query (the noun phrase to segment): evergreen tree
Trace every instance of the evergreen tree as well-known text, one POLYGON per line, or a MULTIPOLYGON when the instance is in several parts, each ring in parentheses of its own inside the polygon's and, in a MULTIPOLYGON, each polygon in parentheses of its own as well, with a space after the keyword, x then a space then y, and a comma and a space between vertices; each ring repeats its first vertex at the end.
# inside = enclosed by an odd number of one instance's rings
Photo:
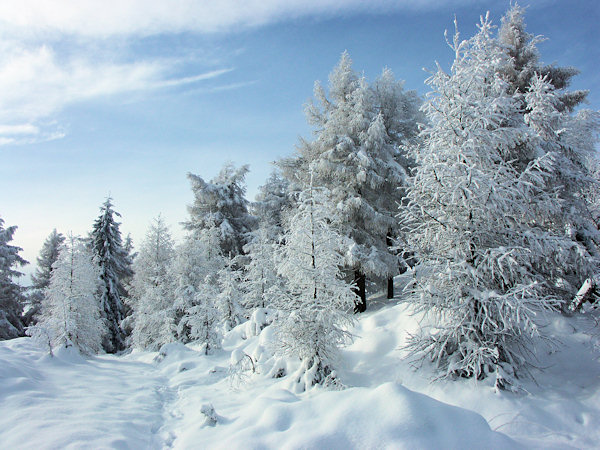
POLYGON ((481 22, 477 36, 461 42, 457 32, 452 45, 456 56, 449 75, 440 68, 427 80, 433 90, 423 108, 431 125, 422 131, 420 144, 412 149, 418 165, 408 192, 409 204, 400 212, 421 263, 413 287, 413 299, 418 309, 433 316, 435 329, 423 329, 412 341, 413 351, 433 359, 444 376, 463 376, 481 378, 493 374, 500 389, 515 381, 515 374, 526 367, 529 337, 539 331, 533 319, 539 310, 556 306, 556 300, 546 294, 544 274, 538 271, 550 254, 560 266, 572 263, 574 242, 540 226, 538 212, 544 210, 553 215, 561 206, 545 189, 546 178, 552 174, 552 164, 542 152, 524 168, 516 168, 513 156, 516 148, 533 144, 536 137, 519 118, 520 108, 501 72, 506 55, 491 34, 492 28, 487 18, 481 22))
POLYGON ((503 18, 498 35, 498 41, 507 57, 499 69, 509 84, 508 90, 519 106, 519 115, 514 119, 526 123, 533 137, 529 142, 514 148, 512 156, 516 170, 524 170, 534 160, 543 154, 552 162, 551 173, 546 179, 546 192, 550 195, 557 195, 562 207, 553 209, 554 215, 547 210, 538 208, 536 225, 542 224, 556 234, 568 234, 574 242, 573 251, 587 253, 585 261, 573 254, 571 265, 565 266, 550 254, 539 269, 551 282, 546 285, 553 291, 552 295, 562 296, 565 300, 572 298, 588 277, 599 270, 600 224, 593 213, 595 206, 591 201, 598 196, 599 183, 596 176, 598 163, 595 146, 599 125, 599 116, 597 112, 583 110, 574 115, 573 109, 585 100, 588 91, 567 91, 571 80, 578 72, 576 68, 541 65, 537 44, 544 39, 525 32, 524 9, 514 4, 503 18))
POLYGON ((284 314, 274 323, 277 339, 276 352, 282 355, 299 357, 303 362, 298 382, 304 390, 315 384, 335 384, 335 369, 338 348, 349 340, 350 336, 345 330, 352 322, 351 310, 357 300, 351 286, 345 281, 340 268, 344 261, 342 252, 347 245, 346 239, 333 228, 329 209, 324 205, 330 200, 325 190, 310 187, 299 195, 299 207, 290 217, 285 237, 286 244, 279 249, 278 272, 285 279, 284 288, 276 299, 275 306, 284 314))
POLYGON ((229 331, 241 323, 245 320, 244 311, 242 307, 243 299, 243 293, 241 287, 241 281, 242 277, 241 270, 236 268, 235 259, 227 259, 224 266, 217 274, 217 284, 218 292, 215 298, 215 302, 220 313, 220 317, 223 322, 225 332, 229 331))
POLYGON ((125 278, 132 276, 131 263, 123 246, 119 227, 120 223, 115 221, 115 216, 121 215, 113 210, 112 200, 109 196, 100 209, 101 213, 94 223, 90 238, 91 249, 100 268, 100 274, 102 295, 100 303, 103 316, 107 321, 109 330, 104 343, 104 349, 110 354, 125 349, 125 336, 120 323, 124 317, 124 307, 122 299, 127 295, 121 281, 125 278))
POLYGON ((365 275, 380 280, 394 276, 398 270, 398 261, 389 248, 389 238, 397 231, 396 204, 402 198, 398 187, 404 185, 407 169, 401 164, 408 162, 399 152, 399 142, 415 135, 418 99, 413 92, 404 93, 401 83, 395 82, 390 71, 385 71, 374 89, 369 86, 364 78, 359 78, 352 69, 349 55, 345 52, 329 78, 329 97, 318 82, 315 86, 315 94, 318 104, 311 103, 307 108, 308 121, 316 128, 314 141, 301 141, 296 158, 284 160, 280 164, 291 183, 307 189, 311 173, 316 186, 326 187, 330 197, 328 203, 332 215, 340 215, 341 233, 351 238, 351 243, 346 252, 346 266, 354 270, 360 300, 355 309, 360 313, 366 309, 365 275))
POLYGON ((130 303, 133 310, 133 320, 132 343, 134 347, 152 350, 158 350, 162 345, 175 340, 175 317, 172 273, 170 269, 174 255, 174 246, 167 226, 159 215, 151 224, 133 264, 134 273, 131 285, 131 298, 130 303))
POLYGON ((22 307, 24 299, 23 292, 23 288, 13 281, 24 274, 15 269, 20 266, 24 266, 27 262, 17 254, 22 250, 20 247, 9 245, 17 228, 15 225, 4 229, 4 220, 0 217, 0 339, 9 339, 22 336, 24 331, 23 324, 21 319, 22 307))
POLYGON ((39 314, 42 300, 44 295, 44 291, 49 285, 52 272, 52 266, 57 261, 60 250, 65 241, 65 237, 54 229, 46 239, 40 251, 40 255, 37 259, 37 263, 38 267, 35 272, 31 277, 32 283, 30 296, 29 294, 30 308, 26 315, 26 324, 34 324, 37 320, 36 316, 39 314))
POLYGON ((524 20, 524 9, 515 3, 502 19, 502 23, 498 35, 500 44, 509 57, 499 69, 509 83, 509 92, 521 95, 521 102, 528 91, 533 79, 537 77, 545 78, 555 91, 559 91, 556 107, 561 111, 571 111, 585 100, 588 92, 580 90, 574 91, 566 91, 572 78, 580 72, 575 67, 559 67, 552 65, 542 65, 539 60, 540 56, 536 45, 543 41, 542 37, 533 35, 527 32, 524 20))
POLYGON ((97 296, 99 284, 100 268, 93 262, 91 252, 79 238, 70 235, 67 245, 61 245, 57 261, 53 265, 50 282, 45 291, 39 323, 27 332, 32 335, 40 337, 44 336, 49 339, 51 347, 63 346, 67 347, 74 346, 86 355, 101 352, 103 337, 107 331, 105 323, 101 316, 99 301, 97 296))
POLYGON ((175 319, 177 336, 179 340, 185 343, 195 339, 203 339, 211 349, 218 338, 208 337, 212 332, 217 333, 218 317, 215 301, 217 291, 217 272, 225 266, 225 259, 221 252, 219 228, 213 226, 189 233, 182 245, 177 248, 172 270, 172 275, 175 285, 175 319), (203 317, 195 317, 198 313, 203 317))
POLYGON ((260 226, 269 232, 273 241, 277 240, 283 229, 282 218, 282 213, 293 206, 293 200, 289 188, 289 182, 276 171, 273 171, 267 180, 264 185, 260 186, 255 201, 252 205, 252 212, 258 218, 260 226))
POLYGON ((272 302, 272 298, 271 291, 282 283, 282 279, 278 276, 275 258, 276 250, 280 247, 279 241, 282 237, 283 227, 279 233, 273 226, 269 226, 268 222, 261 222, 260 227, 249 234, 249 243, 244 246, 244 250, 249 258, 249 262, 244 268, 244 278, 242 282, 243 289, 245 293, 243 304, 247 310, 269 307, 272 302))
POLYGON ((207 229, 213 227, 219 231, 220 249, 223 255, 231 255, 231 257, 242 254, 245 242, 245 236, 254 226, 255 219, 248 213, 248 202, 245 198, 245 177, 249 169, 247 165, 241 167, 237 169, 231 164, 226 164, 217 176, 208 183, 198 176, 190 173, 188 177, 191 183, 194 196, 194 203, 188 207, 190 218, 183 226, 188 230, 193 231, 207 229))

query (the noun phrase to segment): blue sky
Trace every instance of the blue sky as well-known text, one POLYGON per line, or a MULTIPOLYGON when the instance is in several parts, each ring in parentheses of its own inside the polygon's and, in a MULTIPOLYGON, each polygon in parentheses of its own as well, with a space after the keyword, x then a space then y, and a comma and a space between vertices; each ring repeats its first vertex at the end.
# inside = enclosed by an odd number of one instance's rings
MULTIPOLYGON (((453 56, 443 37, 444 29, 452 30, 455 13, 463 38, 473 35, 479 16, 489 10, 496 25, 510 2, 465 0, 441 1, 377 0, 373 1, 295 0, 176 0, 79 0, 25 0, 0 3, 0 214, 8 225, 19 226, 14 242, 24 248, 23 256, 33 264, 44 239, 54 227, 64 233, 86 234, 109 193, 122 217, 122 233, 131 232, 138 246, 151 219, 161 212, 176 237, 182 235, 178 223, 186 218, 186 205, 193 200, 185 174, 189 171, 210 179, 226 161, 250 165, 248 196, 252 198, 271 170, 270 162, 293 152, 299 136, 309 137, 311 131, 304 119, 303 105, 311 98, 314 80, 325 80, 344 50, 349 50, 355 69, 373 80, 385 66, 391 68, 398 79, 406 80, 405 88, 427 93, 424 68, 433 68, 436 60, 448 67, 453 56)), ((591 89, 588 108, 600 110, 600 4, 597 0, 525 1, 528 31, 549 39, 539 45, 542 62, 579 67, 581 74, 574 80, 573 88, 591 89)))

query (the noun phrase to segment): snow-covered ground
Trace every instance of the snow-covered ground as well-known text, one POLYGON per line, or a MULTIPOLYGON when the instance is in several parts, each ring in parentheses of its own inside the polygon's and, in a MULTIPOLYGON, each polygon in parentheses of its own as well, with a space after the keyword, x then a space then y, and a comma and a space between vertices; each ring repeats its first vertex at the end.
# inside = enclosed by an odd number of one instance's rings
POLYGON ((268 326, 257 337, 243 324, 225 336, 224 349, 206 357, 192 345, 170 344, 158 352, 135 352, 122 356, 104 355, 86 359, 64 348, 51 357, 28 338, 0 342, 0 448, 135 448, 318 448, 322 449, 377 448, 592 448, 600 446, 600 350, 597 324, 592 316, 549 317, 547 331, 562 342, 555 347, 539 342, 533 374, 537 382, 523 380, 523 393, 495 392, 489 383, 466 380, 431 382, 434 371, 426 364, 416 367, 404 358, 403 344, 409 334, 417 329, 419 317, 411 314, 408 306, 372 299, 370 311, 361 315, 353 332, 356 341, 342 352, 338 376, 347 388, 342 390, 313 389, 304 393, 297 392, 293 363, 287 362, 288 376, 279 379, 266 376, 285 364, 269 356, 266 346, 271 336, 268 326), (245 354, 257 357, 256 373, 232 371, 229 364, 245 354), (209 418, 212 405, 216 424, 209 418))

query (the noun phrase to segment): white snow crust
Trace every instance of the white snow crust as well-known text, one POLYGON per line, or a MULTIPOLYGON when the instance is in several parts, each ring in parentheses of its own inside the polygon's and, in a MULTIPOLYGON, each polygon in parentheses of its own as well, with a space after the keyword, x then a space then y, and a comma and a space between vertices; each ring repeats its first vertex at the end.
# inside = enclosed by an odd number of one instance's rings
POLYGON ((0 448, 68 448, 124 449, 271 448, 363 449, 368 448, 412 449, 519 448, 595 448, 600 440, 600 348, 594 316, 576 315, 570 318, 555 315, 547 317, 547 328, 562 344, 550 345, 540 341, 536 347, 534 376, 537 382, 522 380, 523 393, 495 392, 492 382, 463 379, 432 382, 435 371, 425 363, 415 367, 401 348, 424 318, 413 313, 408 305, 371 298, 369 311, 361 316, 352 331, 355 343, 343 350, 337 376, 346 389, 335 390, 318 387, 296 394, 294 374, 300 363, 275 359, 268 348, 274 335, 269 325, 255 337, 244 323, 226 334, 222 349, 205 356, 200 345, 167 344, 158 352, 133 352, 122 356, 106 355, 84 358, 71 348, 58 350, 53 358, 28 337, 0 342, 0 448), (288 374, 281 378, 271 378, 282 367, 288 374), (241 365, 253 357, 255 373, 250 364, 241 365))

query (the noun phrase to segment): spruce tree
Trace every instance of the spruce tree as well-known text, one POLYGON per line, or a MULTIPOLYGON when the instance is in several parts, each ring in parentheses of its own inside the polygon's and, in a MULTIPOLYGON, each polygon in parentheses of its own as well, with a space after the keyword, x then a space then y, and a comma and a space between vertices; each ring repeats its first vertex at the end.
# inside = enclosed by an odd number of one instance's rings
POLYGON ((45 290, 49 285, 53 268, 53 264, 57 261, 59 253, 66 239, 63 234, 54 229, 46 239, 40 251, 40 255, 37 259, 37 268, 35 272, 31 277, 32 283, 30 296, 29 294, 30 308, 26 315, 26 324, 34 324, 37 320, 36 316, 38 315, 45 290))
POLYGON ((537 270, 545 273, 551 295, 559 296, 566 300, 573 298, 583 283, 600 268, 600 237, 598 215, 594 213, 596 207, 592 200, 598 197, 600 185, 595 175, 598 171, 598 160, 595 146, 600 123, 598 111, 580 110, 576 114, 572 111, 586 99, 587 91, 568 91, 571 80, 578 72, 576 68, 541 64, 537 44, 544 39, 526 32, 523 8, 513 5, 503 18, 498 35, 499 44, 507 57, 499 69, 508 85, 508 90, 519 107, 519 113, 514 120, 524 122, 532 136, 529 142, 514 148, 512 156, 516 170, 523 170, 540 155, 546 155, 546 159, 551 162, 551 174, 546 177, 545 190, 548 195, 556 195, 562 207, 550 210, 537 208, 536 226, 540 225, 556 234, 568 234, 573 242, 571 264, 564 265, 550 254, 537 270), (575 253, 581 251, 587 255, 584 261, 575 253))
POLYGON ((70 235, 67 245, 61 245, 58 258, 54 264, 48 287, 45 289, 39 323, 27 331, 31 336, 48 340, 51 347, 75 347, 84 354, 94 354, 101 351, 104 336, 107 331, 106 324, 101 315, 98 293, 100 269, 94 261, 90 251, 79 238, 70 235))
POLYGON ((112 200, 109 196, 100 209, 100 214, 94 223, 90 238, 91 249, 100 268, 101 289, 102 293, 100 302, 103 315, 107 322, 109 331, 103 345, 106 352, 113 353, 125 349, 125 336, 120 323, 124 317, 124 306, 122 300, 126 294, 122 281, 124 278, 132 276, 131 263, 126 252, 123 248, 121 234, 119 229, 120 223, 115 221, 115 216, 120 217, 120 214, 113 210, 112 200))
POLYGON ((134 273, 131 285, 129 303, 133 310, 132 316, 133 320, 132 343, 134 347, 153 351, 159 349, 162 345, 175 340, 174 284, 170 268, 174 257, 174 246, 167 226, 159 215, 150 226, 133 264, 134 273))
POLYGON ((193 204, 187 207, 191 218, 183 224, 187 230, 192 231, 214 228, 218 231, 220 243, 221 254, 234 257, 243 253, 243 247, 246 242, 246 234, 254 227, 255 219, 248 213, 248 202, 245 197, 245 177, 249 169, 247 164, 237 169, 231 164, 226 164, 217 176, 207 183, 200 177, 191 173, 187 175, 191 183, 194 200, 193 204))
POLYGON ((14 280, 23 275, 16 267, 23 266, 28 263, 18 253, 23 250, 19 247, 8 244, 12 240, 17 227, 13 226, 6 228, 4 226, 4 220, 0 217, 0 339, 9 339, 22 336, 24 331, 21 315, 24 301, 23 288, 14 280))

